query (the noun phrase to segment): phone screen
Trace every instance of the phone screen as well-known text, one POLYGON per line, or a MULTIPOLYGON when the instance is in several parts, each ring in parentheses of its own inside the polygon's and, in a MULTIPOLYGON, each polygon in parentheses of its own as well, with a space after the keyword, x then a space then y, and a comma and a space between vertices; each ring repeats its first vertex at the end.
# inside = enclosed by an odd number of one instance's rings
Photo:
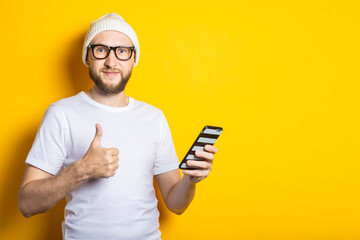
POLYGON ((207 145, 214 145, 216 141, 222 132, 224 130, 220 127, 210 126, 206 125, 202 130, 195 141, 194 142, 182 161, 179 166, 180 169, 197 169, 197 167, 193 167, 186 164, 187 160, 196 160, 203 161, 204 159, 196 157, 195 155, 195 151, 198 150, 204 150, 204 146, 207 145))

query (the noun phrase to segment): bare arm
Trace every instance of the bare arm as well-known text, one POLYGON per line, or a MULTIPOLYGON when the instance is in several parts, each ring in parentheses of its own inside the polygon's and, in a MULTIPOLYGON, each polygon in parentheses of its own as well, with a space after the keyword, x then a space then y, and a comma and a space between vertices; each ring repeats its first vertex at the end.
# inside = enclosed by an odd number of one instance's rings
POLYGON ((69 192, 77 188, 86 180, 92 178, 110 177, 114 175, 116 170, 118 167, 118 157, 119 151, 115 148, 101 148, 101 142, 102 130, 99 124, 96 127, 96 134, 91 144, 87 153, 80 159, 58 173, 54 176, 35 167, 30 165, 27 166, 22 184, 20 188, 19 197, 19 208, 25 217, 30 217, 36 214, 44 212, 50 209, 69 192))
POLYGON ((187 178, 181 178, 180 171, 177 169, 172 171, 161 174, 154 176, 159 186, 160 191, 166 205, 169 210, 177 214, 183 213, 190 204, 195 194, 195 184, 190 183, 185 180, 187 178))
POLYGON ((165 203, 169 210, 177 214, 182 214, 187 208, 190 204, 193 199, 195 194, 196 184, 208 176, 211 170, 214 155, 217 151, 216 147, 208 145, 204 146, 206 151, 196 151, 196 156, 200 157, 205 159, 205 161, 189 161, 186 163, 190 166, 195 166, 199 168, 198 170, 183 170, 184 175, 182 179, 180 173, 178 169, 165 173, 157 175, 155 177, 165 203))
POLYGON ((27 166, 19 194, 19 208, 25 217, 30 217, 33 215, 44 212, 50 209, 60 200, 64 197, 66 193, 71 191, 80 185, 84 179, 78 171, 76 165, 77 163, 74 164, 62 170, 61 172, 54 176, 35 167, 30 165, 27 166))

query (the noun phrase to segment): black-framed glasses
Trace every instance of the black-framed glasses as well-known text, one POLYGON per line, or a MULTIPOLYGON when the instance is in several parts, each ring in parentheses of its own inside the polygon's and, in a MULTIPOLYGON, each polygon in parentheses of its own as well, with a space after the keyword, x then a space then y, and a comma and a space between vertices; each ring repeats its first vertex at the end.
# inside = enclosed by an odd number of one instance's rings
POLYGON ((132 56, 134 50, 134 46, 118 46, 112 47, 100 44, 96 44, 94 45, 89 45, 89 49, 90 47, 92 50, 93 57, 97 59, 106 59, 109 55, 112 49, 114 52, 116 57, 120 60, 129 60, 132 56))

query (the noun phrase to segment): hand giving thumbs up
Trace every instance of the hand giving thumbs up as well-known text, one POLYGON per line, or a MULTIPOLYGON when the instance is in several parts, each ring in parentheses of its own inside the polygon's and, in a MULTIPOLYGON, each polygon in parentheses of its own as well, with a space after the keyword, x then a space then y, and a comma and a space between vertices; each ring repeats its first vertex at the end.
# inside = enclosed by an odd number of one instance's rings
POLYGON ((119 150, 116 148, 104 148, 101 146, 102 130, 101 126, 98 124, 96 124, 96 133, 92 142, 87 152, 82 159, 83 167, 85 169, 86 175, 90 178, 106 178, 114 176, 117 169, 118 169, 119 165, 118 166, 119 156, 118 158, 119 150))

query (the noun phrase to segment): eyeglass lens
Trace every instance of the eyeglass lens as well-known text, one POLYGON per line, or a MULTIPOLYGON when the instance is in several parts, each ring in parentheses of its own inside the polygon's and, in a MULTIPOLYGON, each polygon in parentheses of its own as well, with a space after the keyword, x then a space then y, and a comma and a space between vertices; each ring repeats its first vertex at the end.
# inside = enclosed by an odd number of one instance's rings
MULTIPOLYGON (((110 48, 106 46, 98 45, 96 46, 94 46, 93 51, 94 57, 97 58, 102 59, 106 58, 109 54, 110 48)), ((131 57, 132 49, 129 47, 117 47, 114 51, 117 57, 122 60, 127 60, 131 57)))

